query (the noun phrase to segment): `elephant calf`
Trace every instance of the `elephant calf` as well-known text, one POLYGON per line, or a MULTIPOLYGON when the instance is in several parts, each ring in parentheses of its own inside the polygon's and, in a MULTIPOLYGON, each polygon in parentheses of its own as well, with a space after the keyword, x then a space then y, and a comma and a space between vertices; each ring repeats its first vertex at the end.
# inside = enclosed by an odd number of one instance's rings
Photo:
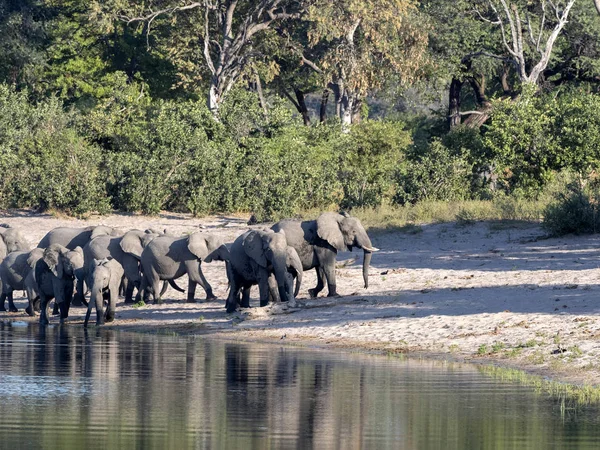
POLYGON ((27 293, 29 304, 27 312, 30 316, 34 316, 34 302, 38 295, 32 282, 29 276, 32 271, 35 264, 43 255, 43 249, 35 249, 31 251, 16 251, 8 254, 0 265, 0 283, 1 287, 0 304, 0 311, 6 311, 5 306, 6 299, 8 299, 9 311, 14 312, 19 312, 13 302, 13 292, 16 290, 25 290, 27 293))
POLYGON ((96 324, 101 326, 105 322, 112 322, 115 316, 116 304, 119 293, 119 287, 124 274, 124 270, 121 264, 113 258, 108 258, 101 260, 94 260, 88 269, 89 273, 87 280, 91 293, 87 311, 83 327, 87 327, 89 318, 95 305, 96 311, 96 324), (108 308, 104 316, 103 305, 105 298, 108 302, 108 308))
POLYGON ((230 255, 230 264, 228 268, 228 275, 230 286, 230 291, 226 305, 228 313, 234 312, 240 302, 242 307, 249 307, 249 300, 250 288, 258 283, 260 295, 260 306, 266 306, 270 298, 274 300, 292 301, 299 291, 302 279, 302 264, 295 250, 287 244, 284 232, 279 232, 251 230, 238 237, 231 246, 230 255), (292 293, 293 276, 297 277, 296 288, 292 293), (242 295, 241 303, 239 299, 240 291, 242 295))
POLYGON ((194 233, 185 237, 175 237, 166 235, 157 237, 148 244, 144 249, 141 256, 141 262, 143 275, 141 291, 146 302, 151 293, 155 303, 160 303, 159 289, 161 280, 172 281, 188 273, 189 282, 187 302, 195 302, 195 292, 197 284, 201 284, 207 295, 207 300, 217 299, 212 293, 212 288, 203 275, 201 268, 201 262, 223 261, 228 262, 230 253, 219 237, 205 233, 194 233))

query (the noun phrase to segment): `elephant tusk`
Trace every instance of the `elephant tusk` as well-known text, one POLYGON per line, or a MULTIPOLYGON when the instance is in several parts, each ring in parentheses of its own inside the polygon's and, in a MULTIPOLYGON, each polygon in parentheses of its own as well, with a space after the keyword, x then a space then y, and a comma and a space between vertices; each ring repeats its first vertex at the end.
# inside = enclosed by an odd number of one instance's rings
POLYGON ((364 252, 365 251, 372 252, 376 252, 380 250, 379 248, 373 247, 363 247, 364 252))

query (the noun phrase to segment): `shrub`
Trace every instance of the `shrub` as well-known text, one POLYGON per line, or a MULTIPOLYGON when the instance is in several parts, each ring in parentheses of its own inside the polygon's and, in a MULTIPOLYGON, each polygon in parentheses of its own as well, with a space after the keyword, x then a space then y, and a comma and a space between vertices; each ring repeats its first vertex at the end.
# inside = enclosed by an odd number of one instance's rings
POLYGON ((105 212, 108 207, 104 189, 104 185, 100 171, 101 153, 100 148, 80 136, 75 127, 73 114, 63 111, 61 103, 54 98, 33 106, 28 102, 26 92, 17 93, 5 86, 0 84, 0 172, 2 176, 0 180, 0 207, 35 207, 43 210, 53 208, 79 215, 92 211, 105 212))
POLYGON ((577 234, 596 233, 600 228, 600 217, 598 209, 598 202, 600 199, 600 192, 596 186, 589 186, 585 189, 579 184, 573 183, 568 188, 567 192, 558 195, 556 201, 548 205, 544 212, 543 227, 552 234, 558 236, 572 233, 577 234))
POLYGON ((410 159, 402 168, 397 177, 398 191, 395 199, 399 204, 414 203, 426 200, 462 200, 471 197, 471 185, 473 170, 473 165, 468 160, 467 155, 463 152, 456 154, 444 145, 441 140, 436 138, 428 146, 425 150, 416 149, 410 159))

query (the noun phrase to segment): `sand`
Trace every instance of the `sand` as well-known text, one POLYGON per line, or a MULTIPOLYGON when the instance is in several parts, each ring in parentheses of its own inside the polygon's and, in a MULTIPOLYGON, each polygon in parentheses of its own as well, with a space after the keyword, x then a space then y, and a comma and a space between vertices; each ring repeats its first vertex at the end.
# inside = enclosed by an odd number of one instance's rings
MULTIPOLYGON (((115 322, 105 326, 129 330, 215 335, 248 341, 257 340, 379 351, 495 364, 522 369, 568 382, 600 384, 600 270, 599 236, 573 236, 548 239, 538 223, 479 222, 472 224, 432 224, 414 228, 410 233, 370 231, 373 244, 382 250, 372 257, 369 289, 362 288, 362 252, 338 254, 337 278, 339 298, 308 299, 307 289, 317 284, 314 271, 306 272, 296 308, 280 305, 258 308, 258 290, 252 290, 252 309, 228 315, 223 305, 228 291, 224 263, 203 264, 204 273, 220 300, 206 302, 204 292, 198 286, 196 303, 185 303, 185 295, 168 288, 163 305, 152 304, 137 308, 119 303, 115 322)), ((21 228, 34 247, 47 231, 58 226, 84 226, 103 224, 124 229, 160 228, 175 234, 198 231, 222 234, 230 243, 248 228, 245 217, 213 217, 198 219, 179 214, 165 214, 155 217, 116 215, 80 220, 56 217, 23 211, 0 213, 0 221, 21 228)), ((14 298, 20 313, 0 313, 0 320, 30 320, 23 310, 27 302, 20 292, 14 298)), ((67 322, 72 326, 80 326, 85 309, 73 308, 67 322)), ((177 282, 183 288, 188 287, 185 276, 177 282)))

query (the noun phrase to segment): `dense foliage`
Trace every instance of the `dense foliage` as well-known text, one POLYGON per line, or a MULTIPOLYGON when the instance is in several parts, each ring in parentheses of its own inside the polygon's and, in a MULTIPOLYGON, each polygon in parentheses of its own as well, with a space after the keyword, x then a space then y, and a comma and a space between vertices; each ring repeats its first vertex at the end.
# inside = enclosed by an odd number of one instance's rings
MULTIPOLYGON (((564 170, 584 181, 597 172, 600 159, 600 19, 591 0, 535 1, 515 0, 505 13, 497 0, 457 1, 375 0, 371 1, 287 0, 188 2, 161 0, 150 5, 134 1, 29 0, 0 2, 0 204, 0 208, 17 207, 55 208, 74 214, 114 209, 155 213, 163 209, 196 213, 250 211, 260 219, 289 216, 309 208, 348 208, 470 199, 536 198, 564 170), (522 25, 523 45, 519 48, 499 26, 522 25)), ((563 198, 563 204, 575 201, 570 194, 563 198)), ((557 208, 548 215, 557 218, 557 208)))

